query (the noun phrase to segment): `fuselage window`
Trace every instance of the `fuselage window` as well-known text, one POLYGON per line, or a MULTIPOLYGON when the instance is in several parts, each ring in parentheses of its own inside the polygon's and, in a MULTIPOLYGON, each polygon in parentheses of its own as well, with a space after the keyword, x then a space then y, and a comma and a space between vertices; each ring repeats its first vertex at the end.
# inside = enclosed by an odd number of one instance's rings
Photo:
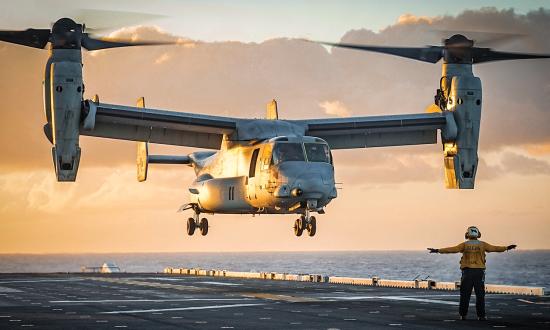
POLYGON ((273 164, 276 165, 288 161, 305 161, 305 159, 301 143, 276 143, 273 149, 273 164))
POLYGON ((255 177, 255 172, 257 160, 259 152, 259 149, 255 149, 253 152, 250 163, 249 174, 249 178, 255 177))
POLYGON ((317 143, 306 143, 304 144, 307 156, 309 162, 318 162, 331 163, 331 156, 329 147, 325 144, 317 143))

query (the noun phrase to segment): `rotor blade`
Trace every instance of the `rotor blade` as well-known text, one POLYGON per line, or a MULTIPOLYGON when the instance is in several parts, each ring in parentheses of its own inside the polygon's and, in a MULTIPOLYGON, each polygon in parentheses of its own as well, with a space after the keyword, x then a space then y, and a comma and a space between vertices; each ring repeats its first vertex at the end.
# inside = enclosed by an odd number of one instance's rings
POLYGON ((28 29, 23 31, 0 31, 0 41, 3 41, 36 48, 44 48, 49 41, 50 37, 50 29, 28 29))
POLYGON ((499 32, 480 30, 462 30, 440 29, 432 29, 430 31, 436 34, 443 39, 447 38, 453 35, 460 34, 465 36, 470 39, 473 39, 476 45, 482 47, 497 47, 507 43, 527 37, 527 35, 521 33, 503 32, 499 32))
POLYGON ((531 59, 550 58, 550 54, 538 54, 516 53, 504 52, 494 51, 490 49, 486 48, 482 48, 472 47, 472 55, 473 63, 479 63, 495 61, 510 60, 527 59, 531 59))
POLYGON ((373 46, 343 43, 334 43, 318 41, 316 43, 336 47, 353 49, 357 50, 375 52, 393 55, 417 60, 432 63, 438 62, 442 56, 442 47, 437 46, 417 47, 393 47, 373 46))
POLYGON ((82 47, 90 51, 97 50, 113 48, 133 46, 142 46, 161 45, 165 45, 176 44, 176 42, 170 41, 139 41, 123 40, 102 38, 100 39, 93 38, 86 34, 83 34, 82 41, 82 47))

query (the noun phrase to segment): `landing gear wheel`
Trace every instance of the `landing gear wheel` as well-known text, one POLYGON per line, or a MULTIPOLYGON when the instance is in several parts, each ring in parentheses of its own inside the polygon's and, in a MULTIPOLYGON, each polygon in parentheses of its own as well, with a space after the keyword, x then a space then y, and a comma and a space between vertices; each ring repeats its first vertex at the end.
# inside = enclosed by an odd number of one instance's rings
POLYGON ((190 236, 192 236, 194 233, 196 227, 195 220, 194 218, 188 218, 187 223, 187 234, 190 236))
POLYGON ((301 222, 299 222, 300 228, 302 231, 306 230, 307 226, 307 221, 305 216, 301 216, 300 219, 297 219, 301 222))
POLYGON ((311 238, 312 237, 316 234, 316 218, 313 216, 311 216, 306 228, 307 228, 308 234, 311 238))
POLYGON ((295 220, 294 228, 294 232, 297 237, 301 236, 303 231, 302 220, 301 218, 295 220))
POLYGON ((206 218, 202 218, 200 221, 199 228, 202 236, 206 236, 208 232, 208 220, 206 218))

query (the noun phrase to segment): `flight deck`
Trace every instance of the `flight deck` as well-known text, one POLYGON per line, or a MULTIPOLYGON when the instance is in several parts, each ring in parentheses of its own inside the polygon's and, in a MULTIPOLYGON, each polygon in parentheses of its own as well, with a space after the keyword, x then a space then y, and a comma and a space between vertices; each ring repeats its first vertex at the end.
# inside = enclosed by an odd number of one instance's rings
POLYGON ((500 294, 486 294, 488 321, 476 321, 473 298, 470 307, 469 319, 463 322, 458 319, 458 291, 449 291, 345 285, 346 284, 215 277, 153 273, 118 273, 108 274, 90 273, 49 274, 0 274, 0 329, 60 329, 173 329, 177 328, 202 329, 352 329, 379 328, 438 329, 445 327, 459 328, 503 328, 550 329, 550 295, 535 296, 500 294))

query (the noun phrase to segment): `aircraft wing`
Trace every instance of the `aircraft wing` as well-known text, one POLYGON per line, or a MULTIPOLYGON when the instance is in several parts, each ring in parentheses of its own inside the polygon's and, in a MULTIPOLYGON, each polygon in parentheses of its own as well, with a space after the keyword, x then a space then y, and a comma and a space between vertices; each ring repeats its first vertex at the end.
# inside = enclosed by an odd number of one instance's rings
POLYGON ((306 127, 306 135, 323 138, 329 144, 332 149, 345 149, 390 146, 422 144, 431 144, 437 142, 437 130, 442 129, 446 126, 447 120, 444 114, 440 113, 424 113, 420 114, 377 116, 320 119, 302 120, 297 121, 306 127))
POLYGON ((226 117, 167 111, 146 108, 125 106, 86 101, 87 107, 87 113, 80 128, 80 134, 90 136, 136 141, 144 141, 153 143, 184 146, 212 149, 219 149, 224 134, 230 134, 235 131, 239 119, 226 117))

